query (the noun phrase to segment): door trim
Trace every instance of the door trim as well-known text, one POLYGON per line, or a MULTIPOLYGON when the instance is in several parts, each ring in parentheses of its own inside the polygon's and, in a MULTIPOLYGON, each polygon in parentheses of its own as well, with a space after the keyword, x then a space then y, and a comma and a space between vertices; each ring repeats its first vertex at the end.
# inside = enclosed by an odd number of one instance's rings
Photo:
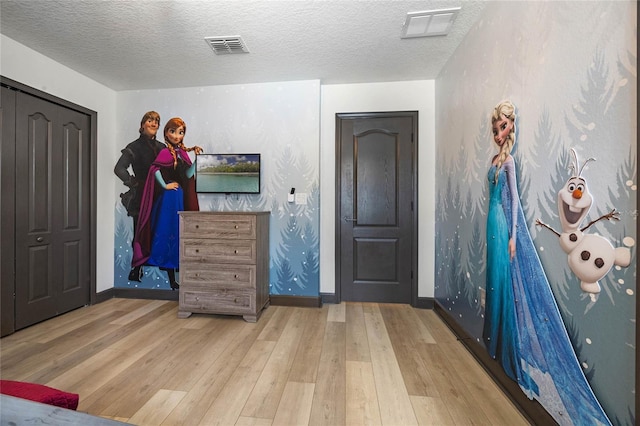
MULTIPOLYGON (((90 142, 90 199, 90 241, 89 245, 90 255, 90 272, 89 295, 88 299, 90 304, 95 304, 97 299, 96 292, 96 269, 97 257, 96 253, 97 235, 96 219, 97 215, 97 112, 8 78, 0 75, 0 85, 44 100, 76 111, 89 117, 90 132, 89 136, 90 142)), ((0 274, 2 281, 11 283, 11 293, 15 295, 15 264, 7 271, 3 263, 3 269, 0 274)), ((4 198, 0 215, 4 224, 4 219, 15 217, 15 202, 6 205, 4 198)), ((14 297, 7 300, 4 296, 0 302, 0 309, 13 311, 14 297)), ((5 253, 7 241, 3 237, 1 252, 5 253)), ((9 328, 15 331, 15 318, 13 318, 9 328)), ((6 327, 3 323, 3 336, 6 327)), ((15 238, 9 242, 14 245, 15 238)), ((1 294, 5 294, 5 288, 1 294)), ((15 164, 15 160, 10 163, 15 164)))
POLYGON ((395 112, 374 112, 340 113, 335 114, 335 203, 335 210, 334 214, 335 220, 335 292, 331 302, 337 304, 342 302, 341 264, 341 234, 340 230, 341 220, 340 202, 341 198, 341 163, 340 124, 342 120, 348 120, 374 118, 401 117, 413 117, 413 151, 411 179, 412 183, 412 199, 413 209, 411 246, 412 250, 411 262, 413 274, 411 278, 411 306, 418 307, 418 190, 418 111, 397 111, 395 112))

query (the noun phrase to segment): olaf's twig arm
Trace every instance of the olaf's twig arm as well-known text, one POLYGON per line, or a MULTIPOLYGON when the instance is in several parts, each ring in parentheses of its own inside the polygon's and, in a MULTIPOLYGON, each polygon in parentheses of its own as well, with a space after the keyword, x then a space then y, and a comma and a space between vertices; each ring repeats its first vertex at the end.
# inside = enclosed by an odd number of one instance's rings
POLYGON ((580 230, 582 231, 586 230, 588 228, 599 221, 604 219, 609 220, 614 220, 618 221, 620 220, 619 215, 620 213, 614 208, 612 211, 590 222, 583 228, 580 230))
POLYGON ((550 226, 543 222, 539 220, 541 219, 536 219, 536 225, 545 227, 547 229, 554 233, 556 236, 560 237, 560 233, 559 233, 550 226))

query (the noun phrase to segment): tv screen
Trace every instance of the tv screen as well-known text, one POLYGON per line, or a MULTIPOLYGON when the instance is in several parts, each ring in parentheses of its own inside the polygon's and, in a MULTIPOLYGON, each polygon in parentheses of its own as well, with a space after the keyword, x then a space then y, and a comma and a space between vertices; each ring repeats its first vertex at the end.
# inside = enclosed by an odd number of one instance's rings
POLYGON ((260 193, 260 154, 199 154, 196 158, 196 191, 200 193, 249 194, 255 194, 260 193))

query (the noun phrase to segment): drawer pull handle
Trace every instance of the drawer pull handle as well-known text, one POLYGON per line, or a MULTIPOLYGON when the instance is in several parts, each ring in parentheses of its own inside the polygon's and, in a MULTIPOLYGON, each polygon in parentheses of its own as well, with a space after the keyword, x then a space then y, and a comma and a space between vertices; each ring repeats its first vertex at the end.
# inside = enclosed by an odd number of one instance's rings
POLYGON ((236 274, 234 274, 234 279, 238 279, 238 275, 236 274))
POLYGON ((195 228, 198 229, 199 229, 199 225, 195 225, 195 228))
POLYGON ((234 228, 237 229, 239 228, 238 225, 235 225, 234 228))
POLYGON ((196 249, 195 252, 198 253, 199 253, 199 249, 196 249))
POLYGON ((196 296, 195 299, 197 301, 199 301, 199 297, 196 296))
POLYGON ((238 298, 235 298, 234 300, 234 304, 235 302, 237 304, 238 302, 238 298))
POLYGON ((234 249, 234 254, 237 254, 238 252, 237 248, 235 251, 234 249))
POLYGON ((196 272, 195 277, 199 277, 199 273, 197 273, 196 272))

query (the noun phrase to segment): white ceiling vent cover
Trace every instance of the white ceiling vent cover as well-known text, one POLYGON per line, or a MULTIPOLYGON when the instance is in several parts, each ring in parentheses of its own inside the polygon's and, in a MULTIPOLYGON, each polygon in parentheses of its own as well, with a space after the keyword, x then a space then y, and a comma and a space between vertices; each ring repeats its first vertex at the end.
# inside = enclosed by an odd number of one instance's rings
POLYGON ((205 40, 211 48, 215 54, 220 55, 227 54, 250 53, 246 45, 241 36, 227 36, 225 37, 205 37, 205 40))
POLYGON ((451 28, 461 8, 458 7, 454 8, 437 10, 407 13, 406 20, 402 29, 401 38, 412 38, 419 37, 440 36, 447 35, 451 28))

